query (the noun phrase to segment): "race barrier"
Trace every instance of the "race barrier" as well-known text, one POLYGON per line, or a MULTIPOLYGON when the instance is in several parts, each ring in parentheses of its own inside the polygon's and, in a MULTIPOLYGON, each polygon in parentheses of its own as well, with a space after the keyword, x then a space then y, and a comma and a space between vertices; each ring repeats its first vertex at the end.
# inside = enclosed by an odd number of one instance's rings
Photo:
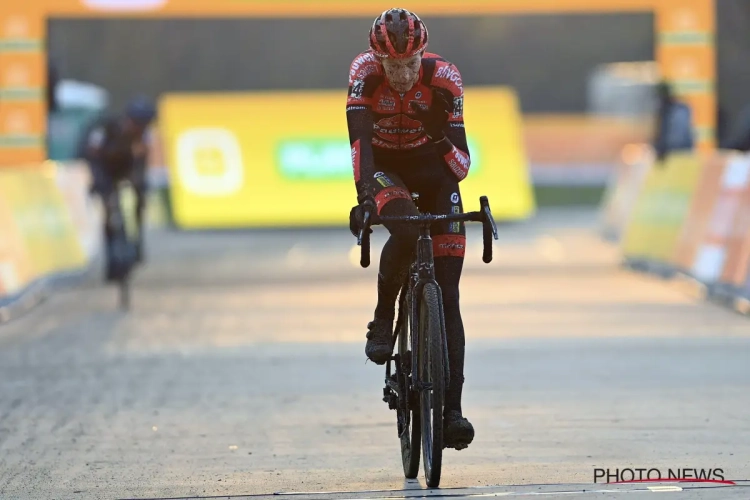
POLYGON ((604 238, 611 241, 620 241, 623 233, 628 224, 635 205, 653 160, 653 152, 649 146, 642 144, 630 144, 623 148, 620 160, 606 187, 602 200, 602 208, 600 212, 599 229, 604 238))
POLYGON ((79 274, 85 273, 91 263, 98 255, 100 247, 101 211, 89 200, 88 189, 90 182, 88 169, 82 164, 64 164, 53 162, 46 162, 42 164, 0 168, 0 321, 8 319, 10 307, 25 296, 32 295, 32 303, 53 281, 79 274))
POLYGON ((633 172, 620 175, 612 181, 611 195, 604 198, 601 208, 602 231, 610 229, 625 218, 622 237, 619 243, 624 264, 632 269, 656 274, 666 278, 676 278, 697 284, 708 299, 729 305, 745 313, 750 312, 750 155, 729 151, 717 151, 703 154, 674 153, 662 164, 652 160, 647 163, 642 185, 635 181, 633 172), (635 194, 635 202, 624 217, 621 212, 623 204, 617 200, 635 194))
MULTIPOLYGON (((185 229, 212 228, 346 225, 351 205, 356 202, 345 110, 346 96, 339 91, 291 91, 229 94, 167 94, 160 99, 159 126, 169 173, 171 209, 176 225, 185 229)), ((466 208, 470 210, 481 194, 489 196, 493 213, 498 220, 523 219, 533 214, 535 205, 521 130, 521 118, 517 97, 511 89, 498 87, 465 88, 465 113, 472 164, 469 175, 460 185, 466 208)))

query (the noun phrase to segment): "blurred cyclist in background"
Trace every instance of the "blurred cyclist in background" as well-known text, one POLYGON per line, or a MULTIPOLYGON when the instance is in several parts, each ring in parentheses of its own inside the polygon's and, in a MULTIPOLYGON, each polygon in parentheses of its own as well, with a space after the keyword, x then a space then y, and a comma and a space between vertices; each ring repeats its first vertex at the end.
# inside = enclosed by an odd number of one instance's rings
POLYGON ((658 162, 663 163, 671 152, 686 151, 692 150, 694 146, 693 123, 692 111, 689 106, 677 98, 668 82, 662 81, 656 87, 657 105, 655 134, 652 142, 658 162))
MULTIPOLYGON (((437 54, 426 52, 428 34, 426 26, 418 16, 404 9, 394 8, 386 11, 376 18, 369 32, 370 49, 358 55, 351 64, 346 111, 358 204, 350 214, 350 227, 355 236, 361 228, 365 201, 377 207, 377 213, 389 216, 418 215, 418 210, 411 198, 410 191, 419 192, 421 210, 436 214, 462 213, 459 182, 467 176, 471 164, 463 120, 463 89, 461 75, 454 65, 437 54)), ((474 426, 462 415, 461 402, 464 375, 465 335, 459 307, 459 284, 465 253, 465 223, 438 223, 432 231, 436 280, 442 289, 449 356, 450 382, 446 392, 444 415, 445 447, 465 449, 474 438, 474 426)), ((391 357, 395 301, 407 274, 411 255, 419 236, 419 228, 402 224, 384 223, 391 236, 382 250, 377 284, 378 298, 373 321, 369 323, 365 352, 370 361, 383 365, 391 357)))
MULTIPOLYGON (((85 136, 81 156, 89 163, 93 179, 92 192, 101 196, 104 202, 121 180, 130 180, 136 193, 136 219, 138 231, 137 252, 137 262, 143 262, 143 219, 147 186, 146 171, 148 148, 146 131, 156 116, 156 105, 145 96, 138 96, 130 100, 122 116, 106 116, 96 121, 85 136)), ((112 237, 105 223, 104 232, 107 251, 106 271, 108 280, 113 278, 109 252, 112 237)))

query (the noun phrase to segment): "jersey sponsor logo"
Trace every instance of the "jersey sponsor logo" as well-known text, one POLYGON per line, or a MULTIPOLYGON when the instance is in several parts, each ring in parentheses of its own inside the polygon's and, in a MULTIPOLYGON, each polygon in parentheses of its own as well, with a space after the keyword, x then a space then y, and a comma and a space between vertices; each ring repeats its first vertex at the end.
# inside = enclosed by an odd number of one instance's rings
POLYGON ((384 95, 379 98, 377 109, 379 111, 394 111, 396 107, 396 102, 394 98, 389 96, 384 95))
POLYGON ((466 177, 467 173, 462 169, 456 161, 455 159, 449 159, 448 164, 451 170, 452 170, 459 180, 461 180, 466 177))
POLYGON ((388 88, 389 87, 383 88, 383 92, 378 100, 378 104, 376 110, 382 112, 395 111, 396 107, 396 99, 388 88))
POLYGON ((374 73, 377 69, 376 65, 367 63, 377 63, 377 60, 373 53, 365 53, 357 57, 352 64, 350 71, 350 79, 357 77, 361 79, 370 74, 374 73))
POLYGON ((395 199, 411 199, 410 193, 405 189, 399 186, 390 186, 378 192, 375 197, 375 202, 379 213, 385 204, 395 199))
POLYGON ((433 236, 433 247, 434 257, 445 257, 449 256, 456 257, 464 257, 465 251, 466 238, 462 235, 446 234, 433 236))
POLYGON ((423 110, 427 110, 428 106, 426 102, 422 100, 411 100, 408 105, 407 109, 411 112, 413 113, 412 106, 414 104, 419 108, 423 110))
POLYGON ((384 141, 375 136, 374 135, 372 142, 373 146, 383 149, 404 151, 402 150, 410 150, 418 148, 428 143, 429 141, 426 136, 421 138, 416 141, 410 143, 406 143, 398 144, 384 141))
POLYGON ((366 106, 358 105, 349 105, 351 106, 347 106, 346 111, 365 110, 370 109, 366 106))
MULTIPOLYGON (((461 231, 461 225, 462 223, 458 221, 455 221, 450 223, 449 232, 454 234, 462 232, 461 231)), ((457 205, 453 205, 452 208, 451 212, 454 214, 459 214, 460 212, 460 207, 457 205)))
POLYGON ((461 151, 453 145, 453 149, 445 156, 445 161, 456 176, 459 181, 464 179, 468 175, 471 164, 471 158, 465 153, 461 151))
POLYGON ((394 183, 382 172, 375 172, 374 176, 377 182, 383 187, 389 187, 394 186, 394 183))
POLYGON ((455 156, 463 169, 468 170, 470 166, 470 158, 465 154, 454 147, 455 156))
POLYGON ((457 204, 459 202, 460 198, 458 193, 457 192, 453 192, 451 196, 451 201, 453 204, 457 204))
POLYGON ((463 180, 467 176, 470 166, 471 161, 469 156, 458 149, 454 146, 450 152, 444 157, 450 169, 452 170, 459 180, 463 180))
POLYGON ((417 91, 415 94, 415 99, 421 99, 422 95, 422 92, 421 91, 417 91))
POLYGON ((421 122, 415 120, 404 114, 401 114, 390 117, 384 118, 374 124, 374 132, 381 138, 392 143, 405 142, 412 142, 419 138, 423 133, 423 128, 421 122))
POLYGON ((462 117, 463 113, 463 104, 464 100, 463 96, 458 96, 460 97, 454 97, 453 102, 453 112, 454 118, 458 118, 462 117))
POLYGON ((445 79, 455 84, 457 87, 462 88, 462 82, 461 75, 455 67, 450 65, 446 65, 439 68, 435 74, 435 78, 440 78, 445 79))

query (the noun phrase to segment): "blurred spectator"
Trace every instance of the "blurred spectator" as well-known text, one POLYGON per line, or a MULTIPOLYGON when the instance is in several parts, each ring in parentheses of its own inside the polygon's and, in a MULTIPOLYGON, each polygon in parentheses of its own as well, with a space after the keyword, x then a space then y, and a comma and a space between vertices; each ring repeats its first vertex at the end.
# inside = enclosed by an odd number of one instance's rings
POLYGON ((743 151, 750 151, 750 104, 743 109, 738 118, 732 131, 733 133, 726 142, 725 148, 743 151))
POLYGON ((48 113, 52 113, 58 111, 58 103, 56 97, 56 89, 60 79, 58 67, 54 60, 50 57, 48 57, 47 64, 47 94, 46 98, 47 102, 47 109, 48 113))
POLYGON ((656 121, 655 136, 653 140, 653 145, 658 161, 662 162, 670 152, 681 150, 691 150, 694 145, 692 113, 688 105, 676 99, 669 84, 661 81, 656 87, 658 103, 656 121))
POLYGON ((724 106, 720 102, 717 106, 716 123, 715 139, 716 143, 719 148, 724 148, 727 142, 728 138, 727 136, 728 132, 728 122, 726 110, 724 106))

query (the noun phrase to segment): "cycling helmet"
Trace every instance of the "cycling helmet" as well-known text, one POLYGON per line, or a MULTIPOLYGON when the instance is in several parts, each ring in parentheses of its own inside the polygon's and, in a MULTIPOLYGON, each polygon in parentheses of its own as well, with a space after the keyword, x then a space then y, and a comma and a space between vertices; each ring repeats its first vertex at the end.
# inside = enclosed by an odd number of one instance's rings
POLYGON ((425 49, 428 42, 428 32, 426 26, 417 15, 407 10, 399 8, 394 8, 385 11, 376 18, 370 30, 369 41, 371 50, 378 56, 384 58, 402 59, 412 57, 425 49))
POLYGON ((156 116, 156 108, 150 99, 144 96, 137 96, 128 103, 126 111, 127 116, 134 121, 140 124, 149 124, 156 116))

